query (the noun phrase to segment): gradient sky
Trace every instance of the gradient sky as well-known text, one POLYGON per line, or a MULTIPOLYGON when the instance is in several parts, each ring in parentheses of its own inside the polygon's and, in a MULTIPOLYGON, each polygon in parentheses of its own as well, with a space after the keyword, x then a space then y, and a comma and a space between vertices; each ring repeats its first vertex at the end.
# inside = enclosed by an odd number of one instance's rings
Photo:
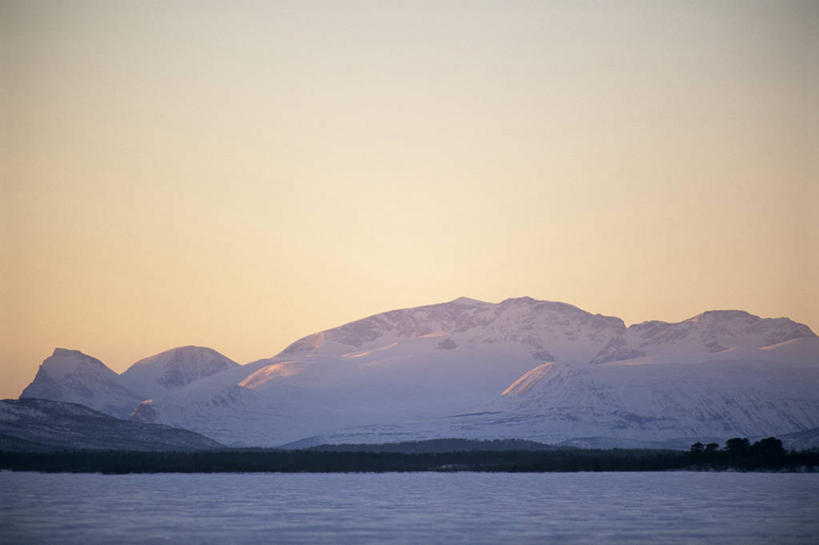
POLYGON ((450 300, 462 295, 492 301, 522 295, 567 302, 632 323, 652 319, 678 321, 708 309, 741 308, 762 316, 786 316, 819 328, 819 2, 702 1, 698 2, 16 2, 0 2, 0 307, 0 397, 16 397, 55 346, 80 349, 120 372, 139 358, 182 344, 207 345, 242 363, 275 354, 296 338, 381 311, 450 300))

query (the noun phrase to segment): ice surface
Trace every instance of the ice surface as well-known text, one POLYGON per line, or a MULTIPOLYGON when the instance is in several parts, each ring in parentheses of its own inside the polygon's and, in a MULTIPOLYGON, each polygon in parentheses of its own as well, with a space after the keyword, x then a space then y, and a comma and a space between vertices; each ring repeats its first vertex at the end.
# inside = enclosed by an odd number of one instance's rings
POLYGON ((0 483, 0 542, 7 544, 58 543, 65 545, 92 545, 98 543, 296 543, 307 544, 380 543, 478 544, 605 543, 814 544, 819 533, 819 474, 707 473, 663 472, 659 473, 447 474, 426 473, 348 474, 180 474, 144 475, 46 474, 1 472, 0 483))

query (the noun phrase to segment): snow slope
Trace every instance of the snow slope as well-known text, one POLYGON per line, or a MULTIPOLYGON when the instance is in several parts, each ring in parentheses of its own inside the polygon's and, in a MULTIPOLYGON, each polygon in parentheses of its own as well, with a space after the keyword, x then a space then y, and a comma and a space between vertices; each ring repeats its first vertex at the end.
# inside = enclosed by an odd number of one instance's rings
POLYGON ((56 348, 51 356, 42 362, 32 383, 27 386, 20 395, 20 399, 35 398, 83 404, 113 416, 123 418, 129 415, 134 405, 143 399, 137 394, 131 391, 122 384, 119 376, 100 361, 79 351, 56 348))
POLYGON ((174 389, 180 388, 200 379, 239 365, 216 351, 206 347, 186 346, 172 349, 136 362, 121 375, 121 381, 129 389, 149 398, 160 395, 174 389))
MULTIPOLYGON (((298 447, 329 443, 373 443, 451 437, 491 439, 518 438, 548 443, 590 447, 662 446, 685 447, 698 440, 723 442, 726 438, 739 436, 756 437, 778 436, 819 427, 819 365, 814 362, 794 362, 780 354, 759 350, 755 354, 748 350, 741 358, 730 352, 674 362, 671 358, 647 358, 603 364, 544 363, 527 372, 491 401, 460 414, 436 419, 419 419, 395 424, 347 428, 299 442, 298 447)), ((819 340, 803 339, 815 353, 819 353, 819 340)))

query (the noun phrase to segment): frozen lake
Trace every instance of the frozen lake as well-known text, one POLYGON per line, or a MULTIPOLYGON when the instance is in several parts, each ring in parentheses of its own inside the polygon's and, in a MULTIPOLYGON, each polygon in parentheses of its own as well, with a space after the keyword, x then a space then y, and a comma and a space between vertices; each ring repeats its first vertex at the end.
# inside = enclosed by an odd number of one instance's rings
POLYGON ((162 474, 146 475, 48 474, 0 472, 0 543, 27 543, 91 544, 98 543, 493 543, 695 543, 815 543, 819 534, 819 474, 709 473, 672 472, 654 473, 545 473, 539 474, 421 473, 359 474, 162 474))

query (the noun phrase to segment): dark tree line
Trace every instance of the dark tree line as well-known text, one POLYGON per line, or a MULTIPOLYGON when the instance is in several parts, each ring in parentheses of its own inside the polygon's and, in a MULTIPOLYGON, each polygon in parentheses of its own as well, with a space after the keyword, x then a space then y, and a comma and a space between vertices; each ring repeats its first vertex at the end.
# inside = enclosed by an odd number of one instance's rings
POLYGON ((781 441, 774 437, 765 438, 751 444, 747 438, 736 437, 728 440, 722 449, 715 443, 703 444, 699 442, 693 444, 688 454, 695 465, 702 465, 717 468, 734 468, 751 470, 756 469, 775 469, 816 465, 816 460, 819 455, 816 451, 786 451, 781 441))
POLYGON ((55 472, 142 473, 182 472, 186 473, 239 472, 381 472, 434 471, 534 472, 609 471, 715 470, 724 469, 810 471, 819 471, 819 451, 785 452, 779 439, 769 438, 750 444, 747 439, 736 438, 728 441, 724 448, 696 443, 687 451, 626 449, 484 450, 409 453, 362 451, 247 449, 188 452, 150 452, 83 450, 54 452, 0 452, 0 470, 55 472))

